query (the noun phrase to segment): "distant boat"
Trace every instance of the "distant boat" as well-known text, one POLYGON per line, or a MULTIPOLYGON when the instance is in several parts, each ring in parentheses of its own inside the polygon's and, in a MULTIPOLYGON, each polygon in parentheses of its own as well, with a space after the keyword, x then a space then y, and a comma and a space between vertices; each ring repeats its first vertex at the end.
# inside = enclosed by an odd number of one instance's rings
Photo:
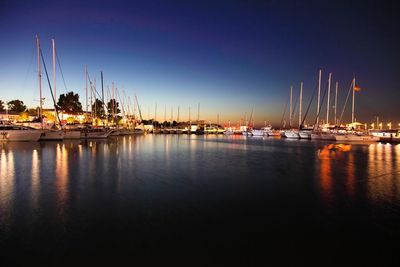
POLYGON ((336 141, 345 142, 375 142, 379 141, 379 137, 368 135, 360 134, 337 134, 339 135, 335 135, 336 141))
POLYGON ((292 130, 286 130, 284 131, 284 135, 286 138, 293 139, 299 139, 300 137, 298 131, 292 130))
POLYGON ((251 134, 252 136, 257 137, 263 137, 265 135, 265 131, 262 129, 252 129, 251 134))
POLYGON ((104 139, 108 138, 112 131, 113 130, 108 130, 104 128, 98 128, 86 127, 81 129, 81 139, 104 139))

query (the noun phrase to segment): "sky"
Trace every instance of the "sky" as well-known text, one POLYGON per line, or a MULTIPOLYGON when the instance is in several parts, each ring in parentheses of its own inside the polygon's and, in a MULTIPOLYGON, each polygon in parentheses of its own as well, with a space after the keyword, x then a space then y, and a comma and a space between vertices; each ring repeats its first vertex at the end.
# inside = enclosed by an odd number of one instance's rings
MULTIPOLYGON (((378 114, 381 120, 400 123, 400 114, 398 107, 400 93, 400 28, 396 5, 379 1, 153 1, 30 1, 14 1, 2 0, 0 4, 0 100, 22 99, 27 106, 37 106, 39 97, 35 43, 35 34, 39 35, 44 56, 51 75, 51 39, 55 38, 57 51, 61 66, 57 71, 57 93, 72 91, 80 94, 81 103, 85 104, 85 90, 84 67, 87 66, 91 79, 99 84, 101 70, 104 74, 105 91, 114 85, 132 99, 136 93, 144 118, 154 117, 157 102, 157 120, 170 119, 172 108, 175 120, 180 106, 180 120, 187 119, 190 106, 192 119, 197 117, 197 106, 200 102, 200 117, 206 120, 235 123, 252 113, 256 124, 261 125, 265 122, 279 126, 289 95, 289 87, 293 85, 294 103, 299 93, 300 82, 304 81, 303 115, 318 81, 318 70, 322 69, 322 89, 327 89, 328 73, 332 73, 332 83, 339 83, 338 113, 341 113, 353 76, 362 90, 356 94, 356 117, 358 121, 373 122, 378 114), (66 84, 62 81, 61 70, 66 84)), ((42 79, 46 107, 51 105, 47 81, 42 79)), ((306 121, 311 122, 315 121, 316 107, 314 98, 306 121)), ((350 121, 351 102, 347 102, 342 121, 350 121)), ((326 105, 320 115, 325 118, 326 105)), ((333 119, 333 108, 329 115, 333 119)))

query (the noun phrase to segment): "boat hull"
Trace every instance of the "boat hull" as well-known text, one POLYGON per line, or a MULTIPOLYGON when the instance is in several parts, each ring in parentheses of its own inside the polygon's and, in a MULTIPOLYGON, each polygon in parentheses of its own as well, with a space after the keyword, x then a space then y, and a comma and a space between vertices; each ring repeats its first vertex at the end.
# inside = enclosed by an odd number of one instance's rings
POLYGON ((25 142, 34 141, 38 141, 42 133, 38 130, 0 130, 0 142, 7 142, 12 141, 10 142, 20 141, 25 142))
POLYGON ((336 141, 345 142, 377 142, 379 141, 379 137, 366 135, 367 136, 361 135, 337 135, 336 137, 336 141))
POLYGON ((298 139, 300 138, 298 133, 297 132, 289 131, 285 131, 284 134, 285 137, 291 139, 298 139))
POLYGON ((80 135, 81 135, 80 131, 65 131, 65 134, 64 139, 80 139, 80 135))
POLYGON ((300 131, 299 134, 300 139, 311 139, 311 134, 310 132, 306 132, 300 131))
POLYGON ((65 133, 64 131, 58 130, 43 130, 42 133, 40 137, 40 141, 59 141, 64 139, 65 133))

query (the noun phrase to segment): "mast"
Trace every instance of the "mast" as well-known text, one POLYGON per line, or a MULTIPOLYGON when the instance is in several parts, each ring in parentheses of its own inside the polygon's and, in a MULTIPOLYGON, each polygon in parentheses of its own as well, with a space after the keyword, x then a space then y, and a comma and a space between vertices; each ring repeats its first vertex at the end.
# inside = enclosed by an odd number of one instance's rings
POLYGON ((303 82, 301 82, 300 87, 300 91, 299 102, 300 100, 299 107, 299 128, 301 128, 302 120, 302 102, 303 86, 303 82))
POLYGON ((178 104, 178 109, 177 118, 177 122, 178 124, 180 117, 179 119, 180 113, 180 107, 178 104))
POLYGON ((355 76, 353 79, 352 91, 353 89, 352 100, 352 123, 356 122, 355 121, 354 112, 355 114, 355 76))
POLYGON ((289 117, 289 126, 291 129, 292 119, 292 94, 293 86, 291 86, 290 89, 290 110, 289 114, 290 112, 289 117))
POLYGON ((200 110, 200 102, 198 104, 198 108, 197 119, 197 123, 199 126, 199 122, 200 110))
POLYGON ((93 94, 94 98, 94 116, 97 120, 97 100, 96 102, 97 98, 96 95, 97 91, 96 78, 95 76, 94 79, 94 90, 93 94))
POLYGON ((338 89, 338 82, 336 82, 335 97, 335 107, 334 112, 335 122, 335 126, 337 123, 337 105, 338 89))
POLYGON ((154 124, 156 120, 157 122, 157 102, 155 102, 155 107, 154 120, 154 124))
POLYGON ((39 113, 40 117, 41 127, 43 130, 43 114, 42 116, 43 110, 42 103, 43 99, 42 94, 41 73, 40 53, 40 41, 38 35, 36 35, 37 54, 38 64, 38 78, 39 96, 39 113))
POLYGON ((165 123, 167 120, 166 115, 167 117, 167 108, 165 103, 164 115, 164 119, 165 123))
POLYGON ((188 116, 189 114, 188 120, 189 118, 189 123, 191 126, 191 108, 189 105, 189 113, 188 116))
MULTIPOLYGON (((53 63, 53 83, 54 97, 55 101, 57 101, 56 84, 56 58, 55 43, 55 39, 51 39, 52 43, 52 53, 53 59, 52 57, 53 63)), ((57 116, 58 118, 56 107, 54 107, 54 122, 56 125, 57 116)))
POLYGON ((115 102, 115 95, 114 82, 112 82, 112 98, 111 102, 112 110, 112 122, 114 125, 115 116, 115 112, 114 108, 115 102))
POLYGON ((318 91, 317 108, 317 117, 316 124, 318 128, 319 125, 319 119, 320 103, 320 99, 321 85, 321 81, 322 71, 320 68, 319 72, 318 87, 318 91))
POLYGON ((330 102, 330 97, 331 81, 332 73, 329 73, 328 84, 328 88, 327 105, 327 109, 326 120, 326 124, 330 125, 329 124, 329 118, 330 102))
POLYGON ((85 67, 85 83, 86 99, 86 112, 85 116, 86 118, 86 123, 88 119, 88 117, 87 119, 88 113, 88 88, 87 73, 87 64, 85 67))
POLYGON ((103 78, 103 71, 100 72, 101 76, 101 82, 102 96, 102 100, 104 106, 104 93, 103 78))

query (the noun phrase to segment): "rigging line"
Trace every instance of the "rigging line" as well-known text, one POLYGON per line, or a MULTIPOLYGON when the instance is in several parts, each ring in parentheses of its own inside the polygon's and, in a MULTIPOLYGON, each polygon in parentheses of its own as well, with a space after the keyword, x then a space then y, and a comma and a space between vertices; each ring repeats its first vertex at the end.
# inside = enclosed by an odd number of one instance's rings
POLYGON ((284 110, 281 121, 281 125, 283 125, 284 119, 286 112, 289 100, 290 100, 290 96, 287 100, 287 102, 286 102, 284 110))
POLYGON ((294 120, 294 118, 297 113, 297 108, 299 97, 298 95, 296 98, 296 99, 293 111, 292 112, 292 122, 290 122, 290 126, 294 120))
POLYGON ((342 117, 344 113, 349 97, 351 92, 352 87, 352 83, 354 82, 351 82, 350 88, 349 88, 345 103, 342 110, 340 118, 338 122, 339 125, 342 119, 342 117))
POLYGON ((66 94, 68 91, 65 80, 61 66, 60 60, 56 49, 56 57, 57 61, 60 71, 60 72, 63 82, 66 94))
MULTIPOLYGON (((313 92, 312 96, 308 105, 307 109, 303 118, 300 126, 305 125, 304 124, 304 122, 307 116, 312 103, 315 96, 316 90, 317 90, 317 86, 315 86, 313 92)), ((300 128, 302 127, 298 127, 300 128)))
MULTIPOLYGON (((90 86, 90 87, 97 95, 103 104, 104 105, 106 104, 100 99, 102 99, 101 95, 96 91, 98 90, 94 87, 93 83, 90 78, 89 74, 87 74, 90 86)), ((96 102, 97 97, 95 100, 96 102)))
POLYGON ((40 53, 42 60, 46 75, 48 83, 52 98, 55 110, 56 110, 57 118, 59 122, 61 122, 59 117, 58 114, 58 109, 54 96, 51 85, 50 80, 49 78, 47 69, 44 59, 41 49, 40 48, 40 53))
POLYGON ((316 117, 315 120, 313 128, 314 131, 317 121, 318 117, 319 119, 320 112, 322 108, 324 100, 328 90, 326 90, 328 89, 324 90, 324 93, 320 103, 320 106, 316 117))

